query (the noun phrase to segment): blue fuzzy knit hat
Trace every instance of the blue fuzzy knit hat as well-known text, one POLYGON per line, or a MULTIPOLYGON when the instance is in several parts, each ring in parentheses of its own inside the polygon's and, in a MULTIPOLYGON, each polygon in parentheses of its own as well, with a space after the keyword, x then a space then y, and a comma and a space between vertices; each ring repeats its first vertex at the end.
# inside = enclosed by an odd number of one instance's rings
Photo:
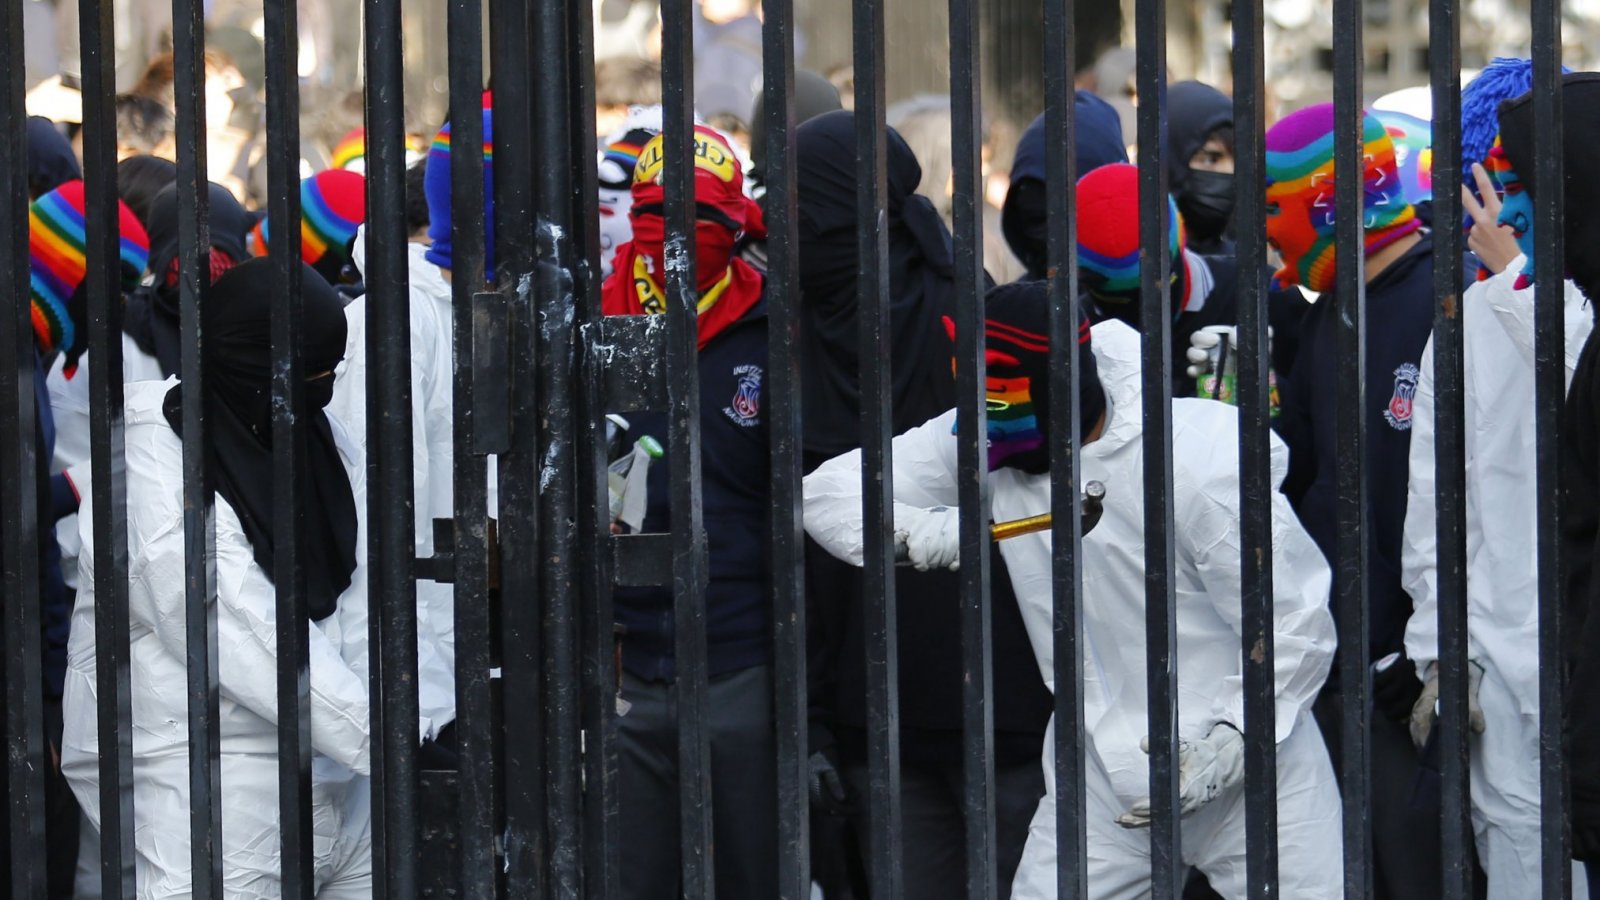
MULTIPOLYGON (((424 177, 424 189, 430 216, 429 236, 433 243, 425 255, 429 261, 445 269, 453 269, 453 251, 451 183, 451 159, 452 149, 450 125, 448 121, 435 138, 428 155, 424 177)), ((486 244, 485 277, 492 280, 494 276, 494 218, 492 166, 492 111, 490 107, 490 95, 485 93, 482 114, 482 146, 484 197, 484 228, 486 244)))
POLYGON ((1496 57, 1461 92, 1461 137, 1462 141, 1461 172, 1463 183, 1476 193, 1476 184, 1471 171, 1472 164, 1486 159, 1500 131, 1498 110, 1501 103, 1530 92, 1533 86, 1532 62, 1526 59, 1496 57))

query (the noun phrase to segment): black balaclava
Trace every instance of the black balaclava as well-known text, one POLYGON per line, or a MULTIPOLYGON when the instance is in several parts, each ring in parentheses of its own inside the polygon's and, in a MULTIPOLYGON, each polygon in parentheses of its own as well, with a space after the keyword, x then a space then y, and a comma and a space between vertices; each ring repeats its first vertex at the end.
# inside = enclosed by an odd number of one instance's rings
POLYGON ((1167 159, 1170 189, 1182 214, 1191 242, 1204 245, 1217 241, 1226 232, 1231 220, 1235 199, 1234 178, 1233 174, 1190 169, 1189 162, 1215 131, 1233 125, 1232 101, 1215 88, 1197 81, 1184 81, 1168 88, 1168 145, 1170 152, 1167 159))
MULTIPOLYGON (((828 458, 859 446, 857 283, 860 271, 857 248, 860 226, 856 211, 855 123, 852 112, 836 111, 811 120, 796 130, 797 193, 802 330, 808 353, 804 371, 805 453, 828 458)), ((915 192, 923 175, 912 150, 892 127, 886 139, 893 424, 896 434, 948 409, 954 404, 954 387, 949 368, 949 347, 941 333, 941 318, 955 313, 955 286, 950 234, 929 200, 915 192)))
MULTIPOLYGON (((235 510, 256 561, 271 582, 274 578, 274 535, 276 486, 272 453, 271 319, 275 282, 272 262, 261 257, 232 268, 214 283, 207 312, 203 360, 206 394, 206 468, 211 486, 235 510)), ((302 263, 304 370, 307 374, 305 422, 307 433, 305 479, 301 484, 305 534, 302 556, 310 617, 314 622, 332 614, 355 569, 358 520, 350 482, 324 410, 332 398, 333 370, 343 356, 347 333, 343 306, 336 291, 310 267, 302 263)), ((163 410, 170 427, 182 435, 182 384, 167 393, 163 410)))
MULTIPOLYGON (((1591 301, 1600 300, 1600 255, 1594 252, 1600 245, 1600 182, 1591 174, 1594 148, 1600 141, 1600 72, 1569 73, 1562 76, 1563 152, 1565 163, 1564 206, 1563 211, 1566 270, 1571 278, 1591 301)), ((1503 102, 1499 109, 1501 144, 1512 167, 1521 175, 1530 197, 1537 204, 1534 106, 1531 93, 1503 102)))
MULTIPOLYGON (((1048 263, 1045 117, 1042 113, 1029 125, 1020 138, 1013 159, 1010 187, 1002 209, 1002 233, 1014 254, 1025 265, 1029 279, 1045 278, 1048 263)), ((1128 161, 1119 114, 1106 101, 1088 91, 1077 91, 1075 99, 1076 146, 1075 150, 1076 174, 1079 178, 1096 168, 1112 163, 1128 161)))
POLYGON ((51 121, 41 117, 29 116, 26 123, 27 159, 27 177, 31 200, 35 199, 70 181, 82 179, 81 168, 69 142, 51 121))
MULTIPOLYGON (((1037 280, 1019 282, 994 288, 986 296, 985 338, 989 468, 1011 467, 1034 475, 1049 471, 1051 439, 1049 379, 1049 291, 1047 282, 1037 280)), ((1085 317, 1078 328, 1080 418, 1078 422, 1080 439, 1091 432, 1107 408, 1091 345, 1091 328, 1085 317)), ((947 318, 944 323, 953 341, 955 334, 955 323, 947 318)))
MULTIPOLYGON (((164 376, 178 376, 181 357, 179 271, 179 211, 176 184, 164 190, 152 201, 146 222, 151 244, 149 268, 154 281, 127 299, 123 329, 143 350, 156 358, 164 376)), ((248 229, 248 215, 229 191, 214 183, 208 185, 210 247, 209 269, 214 283, 227 270, 248 258, 244 236, 248 229)))

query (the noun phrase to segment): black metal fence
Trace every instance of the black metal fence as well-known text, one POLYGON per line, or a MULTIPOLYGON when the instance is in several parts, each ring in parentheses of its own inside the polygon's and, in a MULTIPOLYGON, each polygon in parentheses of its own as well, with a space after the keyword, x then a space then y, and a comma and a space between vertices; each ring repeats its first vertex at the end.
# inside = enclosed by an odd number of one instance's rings
MULTIPOLYGON (((620 897, 612 584, 671 584, 675 597, 684 897, 713 898, 705 590, 709 573, 700 499, 692 170, 689 152, 666 155, 667 296, 664 330, 604 319, 600 311, 591 26, 586 6, 556 0, 451 0, 448 32, 452 110, 473 110, 492 76, 494 115, 494 280, 485 279, 478 161, 454 155, 455 522, 431 561, 415 559, 400 0, 363 0, 371 305, 367 515, 370 571, 373 876, 377 896, 620 897), (604 413, 621 405, 669 409, 672 534, 615 536, 608 533, 604 413), (421 570, 454 585, 460 770, 419 773, 415 582, 421 570), (488 466, 498 471, 498 510, 490 527, 488 466)), ((12 315, 0 316, 0 402, 14 437, 1 443, 9 884, 12 897, 45 897, 42 772, 52 765, 42 723, 34 351, 29 306, 21 0, 4 0, 0 58, 0 255, 12 315)), ((82 0, 102 872, 105 896, 135 896, 132 727, 110 1, 82 0)), ((765 0, 772 609, 781 897, 810 897, 804 537, 802 523, 792 0, 765 0)), ((967 897, 996 896, 979 154, 979 0, 950 0, 959 375, 967 897)), ((1337 195, 1344 896, 1371 896, 1363 271, 1360 181, 1341 178, 1337 195)), ((1142 267, 1146 594, 1153 893, 1177 897, 1186 872, 1179 823, 1169 272, 1166 262, 1142 267)), ((1245 279, 1238 299, 1246 793, 1250 897, 1278 895, 1268 380, 1265 286, 1245 279)), ((1459 267, 1435 268, 1443 822, 1446 897, 1469 892, 1465 474, 1459 267)), ((872 895, 894 898, 907 854, 899 811, 896 620, 888 363, 862 371, 872 895)), ((184 390, 184 466, 190 819, 195 897, 223 897, 213 527, 200 390, 184 390)), ((282 492, 275 518, 283 895, 313 897, 311 719, 300 494, 282 492)), ((1087 897, 1082 549, 1077 490, 1056 489, 1053 504, 1059 897, 1087 897)), ((1080 312, 1074 219, 1073 0, 1044 0, 1042 41, 1050 209, 1051 413, 1076 422, 1078 368, 1071 346, 1080 312)), ((883 0, 856 0, 854 34, 860 251, 861 359, 888 360, 883 0)), ((1540 660, 1557 660, 1560 634, 1556 463, 1562 397, 1561 205, 1547 190, 1538 205, 1538 520, 1540 660)), ((198 387, 208 289, 202 4, 175 0, 184 383, 198 387)), ((1232 0, 1239 259, 1258 266, 1266 257, 1262 0, 1232 0)), ((1435 182, 1434 240, 1440 260, 1461 258, 1458 0, 1430 0, 1435 182)), ((300 481, 306 464, 299 243, 277 228, 270 255, 281 304, 274 310, 275 475, 300 481)), ((265 0, 270 220, 300 220, 295 3, 265 0)), ((1143 258, 1165 262, 1165 0, 1137 0, 1143 258)), ((1544 897, 1569 893, 1559 665, 1540 669, 1544 897)), ((1337 171, 1362 166, 1362 0, 1335 3, 1337 171)), ((665 141, 688 149, 693 118, 691 0, 663 0, 665 141)), ((1537 142, 1559 147, 1560 0, 1532 0, 1537 142)), ((1078 484, 1079 440, 1052 447, 1058 486, 1078 484)), ((1563 182, 1560 152, 1540 152, 1535 183, 1563 182)), ((477 117, 452 119, 458 145, 482 143, 477 117)))

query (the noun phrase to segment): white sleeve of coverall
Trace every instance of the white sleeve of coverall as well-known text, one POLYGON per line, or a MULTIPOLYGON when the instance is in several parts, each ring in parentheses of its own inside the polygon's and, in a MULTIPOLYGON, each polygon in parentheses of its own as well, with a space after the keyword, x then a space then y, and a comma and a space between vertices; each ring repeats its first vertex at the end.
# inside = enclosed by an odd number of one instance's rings
MULTIPOLYGON (((1301 525, 1286 497, 1279 490, 1287 468, 1287 448, 1272 434, 1272 554, 1276 739, 1280 743, 1288 737, 1303 711, 1308 710, 1327 677, 1337 639, 1328 605, 1331 575, 1322 554, 1301 525)), ((1242 636, 1241 598, 1242 594, 1240 504, 1236 438, 1219 440, 1210 459, 1189 461, 1201 473, 1178 512, 1177 532, 1182 552, 1190 555, 1218 615, 1242 636)), ((1244 727, 1243 679, 1241 674, 1224 679, 1212 708, 1213 722, 1225 722, 1242 731, 1244 727)))
MULTIPOLYGON (((825 462, 804 479, 804 520, 807 533, 833 556, 857 566, 863 565, 864 541, 862 497, 861 452, 857 449, 825 462)), ((917 507, 954 507, 959 503, 957 472, 957 443, 952 432, 956 413, 951 410, 893 439, 894 502, 917 507)))
MULTIPOLYGON (((1503 272, 1468 288, 1468 296, 1475 289, 1481 288, 1495 317, 1518 350, 1525 365, 1532 367, 1535 361, 1534 332, 1534 307, 1535 289, 1532 285, 1519 291, 1514 289, 1517 275, 1526 263, 1526 257, 1520 254, 1503 272)), ((1569 386, 1584 344, 1593 326, 1593 318, 1585 308, 1586 300, 1572 281, 1563 282, 1564 298, 1564 326, 1566 381, 1569 386)))
MULTIPOLYGON (((222 694, 270 722, 277 723, 275 590, 255 562, 249 547, 218 540, 216 562, 219 687, 222 694)), ((364 681, 352 670, 326 635, 314 625, 309 630, 312 748, 364 775, 370 772, 367 691, 364 681)), ((173 655, 183 659, 186 648, 183 578, 185 554, 181 514, 168 517, 168 525, 134 546, 130 561, 130 616, 135 624, 150 628, 173 655)))
POLYGON ((1414 394, 1409 460, 1409 479, 1402 548, 1402 585, 1412 599, 1414 609, 1406 627, 1404 641, 1407 656, 1422 670, 1437 658, 1437 559, 1434 394, 1434 345, 1430 337, 1421 359, 1421 372, 1414 394))

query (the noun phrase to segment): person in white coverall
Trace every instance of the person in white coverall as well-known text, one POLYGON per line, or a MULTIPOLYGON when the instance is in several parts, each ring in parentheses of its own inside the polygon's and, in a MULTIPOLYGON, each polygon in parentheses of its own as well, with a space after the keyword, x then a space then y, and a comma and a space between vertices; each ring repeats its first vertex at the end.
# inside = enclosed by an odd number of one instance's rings
MULTIPOLYGON (((1083 563, 1087 784, 1088 881, 1092 898, 1136 898, 1150 895, 1148 759, 1141 747, 1146 731, 1143 497, 1138 335, 1115 320, 1102 323, 1080 337, 1084 419, 1080 477, 1105 484, 1104 517, 1084 541, 1083 563)), ((1210 400, 1177 400, 1173 408, 1180 761, 1184 860, 1200 869, 1224 897, 1244 896, 1243 690, 1240 651, 1240 540, 1236 410, 1210 400)), ((1342 897, 1341 814, 1335 779, 1309 706, 1326 678, 1336 639, 1327 604, 1329 569, 1281 495, 1273 498, 1274 619, 1280 868, 1285 898, 1342 897)), ((1049 509, 1047 360, 1047 289, 1042 281, 999 287, 988 295, 990 515, 997 522, 1026 517, 1049 509)), ((958 472, 953 410, 894 439, 895 534, 921 568, 958 564, 958 472)), ((860 455, 858 450, 822 464, 805 482, 805 525, 812 538, 840 558, 860 565, 862 554, 860 455)), ((1048 533, 1008 539, 1002 549, 1043 677, 1054 691, 1051 545, 1048 533)), ((1047 737, 1044 763, 1048 790, 1036 813, 1011 896, 1024 900, 1053 900, 1057 893, 1053 741, 1047 737)), ((1284 447, 1273 437, 1272 472, 1281 481, 1286 465, 1284 447)))
MULTIPOLYGON (((1472 820, 1479 857, 1488 878, 1490 900, 1516 900, 1541 896, 1537 510, 1538 488, 1535 467, 1534 318, 1532 203, 1498 146, 1484 165, 1474 165, 1482 205, 1464 190, 1464 204, 1474 221, 1469 243, 1491 276, 1468 287, 1463 298, 1464 379, 1467 527, 1467 587, 1472 820)), ((1402 565, 1404 585, 1416 604, 1405 633, 1406 650, 1425 686, 1413 709, 1411 729, 1419 748, 1426 745, 1435 722, 1438 696, 1438 612, 1434 348, 1431 339, 1424 354, 1415 396, 1402 565)), ((1571 280, 1564 282, 1566 380, 1569 384, 1594 322, 1582 293, 1571 280)))
MULTIPOLYGON (((433 556, 433 519, 453 516, 453 325, 439 311, 450 307, 450 287, 438 267, 423 258, 424 245, 407 242, 410 291, 411 421, 416 554, 420 559, 433 556)), ((449 584, 420 579, 416 583, 418 614, 418 686, 420 711, 430 724, 423 737, 432 739, 455 719, 453 587, 449 584)), ((343 360, 336 369, 333 396, 327 412, 343 424, 349 436, 365 450, 367 437, 367 322, 369 303, 383 303, 383 296, 374 296, 375 280, 367 279, 368 292, 352 300, 344 309, 348 330, 343 360)), ((359 228, 352 251, 353 264, 366 276, 366 225, 359 228)))
MULTIPOLYGON (((214 309, 206 344, 208 474, 216 488, 215 511, 222 822, 220 840, 226 898, 281 898, 278 807, 276 592, 272 578, 272 502, 269 338, 273 280, 267 260, 252 260, 224 274, 213 287, 214 309)), ((370 737, 364 520, 366 467, 359 448, 323 410, 345 336, 340 300, 331 288, 308 267, 303 268, 308 416, 304 566, 310 615, 309 641, 314 870, 318 900, 371 897, 370 737)), ((182 386, 173 380, 130 384, 125 390, 127 520, 130 612, 135 865, 139 898, 182 898, 191 894, 186 658, 185 549, 181 428, 182 386)), ((100 828, 95 641, 93 511, 85 484, 80 585, 69 650, 62 765, 91 825, 100 828)))

